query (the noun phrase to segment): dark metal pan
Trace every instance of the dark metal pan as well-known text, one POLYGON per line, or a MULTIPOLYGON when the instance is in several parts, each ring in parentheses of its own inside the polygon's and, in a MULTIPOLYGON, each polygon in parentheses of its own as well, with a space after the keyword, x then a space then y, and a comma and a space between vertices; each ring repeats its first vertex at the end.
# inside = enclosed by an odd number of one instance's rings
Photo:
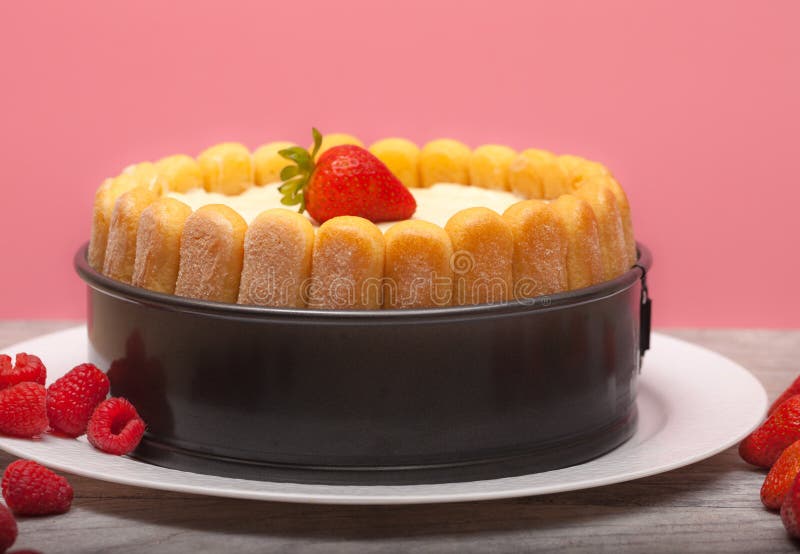
POLYGON ((85 245, 75 254, 75 268, 88 285, 89 360, 110 371, 112 394, 131 399, 149 426, 135 457, 159 465, 194 472, 259 480, 361 485, 451 482, 513 476, 575 465, 606 453, 628 439, 636 430, 636 383, 650 331, 645 275, 652 261, 648 250, 639 244, 639 264, 616 279, 592 287, 525 302, 416 310, 338 311, 263 308, 209 302, 156 293, 111 280, 88 267, 85 245))

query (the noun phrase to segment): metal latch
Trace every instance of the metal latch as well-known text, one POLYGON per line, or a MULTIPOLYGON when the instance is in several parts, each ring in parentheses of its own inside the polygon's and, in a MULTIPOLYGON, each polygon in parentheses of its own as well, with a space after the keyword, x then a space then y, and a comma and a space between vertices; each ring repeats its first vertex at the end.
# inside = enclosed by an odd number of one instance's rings
POLYGON ((642 271, 641 282, 640 320, 640 354, 643 356, 646 351, 650 348, 651 321, 652 305, 652 301, 649 295, 648 290, 646 277, 647 273, 646 269, 642 265, 635 265, 642 271))

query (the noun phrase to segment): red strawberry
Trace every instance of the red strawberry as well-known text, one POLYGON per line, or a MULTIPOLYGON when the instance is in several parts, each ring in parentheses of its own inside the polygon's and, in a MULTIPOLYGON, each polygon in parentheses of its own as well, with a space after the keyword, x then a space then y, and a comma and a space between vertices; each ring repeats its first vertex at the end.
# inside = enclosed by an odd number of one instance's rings
POLYGON ((139 443, 145 431, 145 424, 132 404, 124 398, 111 398, 102 402, 93 413, 87 429, 87 438, 92 445, 105 452, 117 455, 122 455, 131 452, 139 443))
POLYGON ((773 402, 768 411, 768 415, 771 415, 779 405, 792 396, 800 394, 800 376, 795 379, 789 387, 773 402))
POLYGON ((93 364, 81 364, 71 370, 65 375, 54 382, 47 390, 47 415, 53 429, 66 435, 76 437, 85 433, 88 422, 95 408, 107 395, 109 391, 109 381, 106 375, 93 364))
POLYGON ((0 433, 7 435, 22 437, 31 437, 39 435, 49 428, 46 407, 46 392, 45 387, 37 383, 23 382, 0 391, 0 433))
POLYGON ((300 205, 300 213, 306 209, 317 222, 322 223, 331 218, 344 215, 359 216, 374 222, 401 220, 410 218, 416 209, 416 201, 409 191, 378 158, 363 148, 353 145, 342 145, 331 148, 322 154, 315 163, 315 157, 320 148, 322 137, 318 130, 313 129, 314 147, 311 153, 300 147, 291 147, 278 153, 297 164, 284 168, 281 174, 282 183, 280 190, 283 195, 281 202, 286 205, 300 205))
POLYGON ((58 475, 47 468, 33 461, 27 460, 17 460, 9 465, 6 469, 1 482, 3 496, 9 508, 15 513, 21 515, 39 515, 63 513, 69 510, 73 497, 73 489, 64 477, 58 475))
POLYGON ((798 522, 798 516, 800 516, 800 474, 793 481, 786 494, 780 509, 781 518, 785 528, 792 537, 800 538, 800 522, 798 522))
POLYGON ((761 489, 761 498, 762 502, 768 509, 779 510, 786 494, 798 473, 800 473, 800 440, 786 448, 774 464, 766 477, 761 489))
POLYGON ((23 353, 17 353, 14 367, 12 368, 9 356, 1 356, 5 359, 0 359, 0 390, 21 382, 33 382, 44 385, 46 380, 46 368, 40 359, 34 355, 23 353))
POLYGON ((13 545, 18 535, 18 528, 15 519, 9 510, 4 505, 0 504, 0 552, 4 552, 13 545))
POLYGON ((768 468, 772 466, 786 447, 800 439, 800 394, 789 398, 778 407, 773 414, 769 416, 763 424, 740 443, 739 454, 745 461, 754 465, 768 468))

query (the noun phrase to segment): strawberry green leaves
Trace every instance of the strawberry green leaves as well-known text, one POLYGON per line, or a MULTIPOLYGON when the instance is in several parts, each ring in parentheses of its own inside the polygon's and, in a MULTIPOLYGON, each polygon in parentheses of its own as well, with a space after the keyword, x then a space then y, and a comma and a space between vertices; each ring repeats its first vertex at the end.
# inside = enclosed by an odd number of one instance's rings
POLYGON ((297 164, 285 167, 280 173, 280 177, 283 182, 279 189, 282 195, 281 204, 289 206, 299 205, 299 212, 303 213, 305 209, 305 195, 304 190, 308 184, 315 167, 315 158, 321 146, 322 140, 322 134, 315 128, 311 128, 314 142, 312 153, 301 147, 292 147, 278 151, 279 155, 297 164))

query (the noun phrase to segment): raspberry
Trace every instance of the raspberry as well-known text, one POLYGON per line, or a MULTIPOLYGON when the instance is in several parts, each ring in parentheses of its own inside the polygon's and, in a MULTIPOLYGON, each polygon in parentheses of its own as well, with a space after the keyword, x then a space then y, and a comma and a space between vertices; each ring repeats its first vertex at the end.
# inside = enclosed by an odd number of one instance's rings
POLYGON ((0 390, 0 433, 7 435, 22 437, 32 437, 40 434, 48 429, 48 421, 46 407, 46 392, 45 387, 37 383, 23 382, 4 389, 0 390))
POLYGON ((52 428, 57 431, 69 436, 76 437, 85 433, 88 422, 95 408, 107 395, 109 391, 109 381, 106 375, 94 365, 89 363, 79 365, 57 380, 47 390, 47 414, 52 428))
POLYGON ((16 354, 16 363, 12 369, 9 356, 2 356, 0 360, 0 390, 21 382, 33 382, 44 385, 46 380, 46 368, 40 359, 35 355, 23 353, 16 354))
POLYGON ((2 493, 7 505, 17 515, 40 515, 64 513, 70 509, 73 496, 73 489, 66 479, 34 461, 26 460, 17 460, 7 467, 2 478, 2 493))
POLYGON ((146 426, 133 405, 127 400, 123 398, 110 398, 99 405, 92 416, 87 429, 87 436, 90 443, 97 448, 105 452, 118 455, 126 454, 136 448, 144 433, 146 426))
POLYGON ((10 511, 0 503, 0 552, 4 552, 13 545, 18 535, 18 529, 16 521, 10 511))

